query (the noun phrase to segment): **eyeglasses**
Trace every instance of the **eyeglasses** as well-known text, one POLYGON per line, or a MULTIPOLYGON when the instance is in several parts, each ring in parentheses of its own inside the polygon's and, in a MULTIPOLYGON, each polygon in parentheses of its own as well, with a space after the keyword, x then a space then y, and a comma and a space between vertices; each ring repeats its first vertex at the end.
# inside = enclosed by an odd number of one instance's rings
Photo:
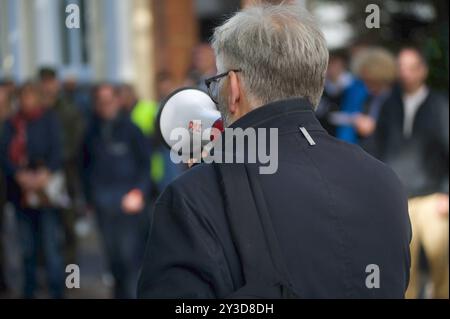
POLYGON ((240 69, 233 69, 223 73, 219 74, 213 77, 209 78, 205 80, 205 84, 207 88, 208 92, 209 95, 215 104, 219 104, 218 102, 219 86, 220 80, 225 77, 231 72, 242 72, 242 70, 240 69))

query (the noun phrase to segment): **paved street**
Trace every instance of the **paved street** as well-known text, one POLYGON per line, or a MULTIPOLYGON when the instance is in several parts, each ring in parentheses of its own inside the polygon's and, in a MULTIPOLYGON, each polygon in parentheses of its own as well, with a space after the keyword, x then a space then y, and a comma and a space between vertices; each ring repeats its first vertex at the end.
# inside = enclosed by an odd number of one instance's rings
MULTIPOLYGON (((70 299, 76 299, 85 298, 90 299, 94 298, 101 299, 110 298, 111 294, 111 288, 113 284, 112 278, 107 272, 105 264, 105 258, 100 247, 100 242, 95 223, 91 216, 78 220, 76 227, 76 231, 78 239, 77 262, 80 268, 80 289, 75 289, 67 290, 66 297, 70 299)), ((18 244, 15 218, 14 213, 9 207, 4 214, 5 218, 3 236, 2 241, 5 245, 4 250, 7 263, 5 269, 7 283, 10 288, 10 292, 5 295, 0 295, 0 298, 20 298, 20 288, 22 284, 22 274, 21 267, 20 248, 18 244)), ((46 282, 42 265, 38 274, 38 280, 40 287, 36 297, 39 298, 49 298, 45 288, 46 282)))

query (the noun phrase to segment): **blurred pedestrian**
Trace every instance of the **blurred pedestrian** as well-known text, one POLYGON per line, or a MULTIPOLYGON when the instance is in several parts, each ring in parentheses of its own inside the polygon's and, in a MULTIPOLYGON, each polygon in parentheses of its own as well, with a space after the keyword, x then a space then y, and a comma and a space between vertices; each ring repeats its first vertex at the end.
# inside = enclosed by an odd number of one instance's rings
POLYGON ((390 94, 397 75, 396 63, 394 55, 384 48, 374 47, 370 47, 359 52, 354 62, 354 71, 364 83, 368 91, 368 95, 360 112, 355 115, 353 124, 357 133, 359 145, 369 153, 376 156, 377 152, 376 143, 374 135, 378 118, 383 106, 390 94))
POLYGON ((129 84, 121 84, 118 89, 118 96, 120 100, 121 105, 126 114, 130 116, 131 120, 142 132, 145 136, 149 136, 153 134, 155 130, 155 121, 157 114, 158 110, 158 106, 156 102, 144 99, 140 99, 137 94, 133 86, 129 84))
POLYGON ((88 122, 92 115, 92 109, 91 107, 92 103, 90 94, 91 90, 90 90, 88 85, 80 85, 75 76, 68 76, 63 82, 63 97, 67 100, 68 104, 73 105, 78 111, 82 115, 84 122, 88 122))
POLYGON ((394 90, 382 110, 379 120, 376 134, 378 143, 380 147, 380 158, 392 167, 403 182, 409 195, 409 210, 413 233, 413 238, 411 244, 411 274, 409 287, 406 296, 410 298, 417 298, 420 291, 420 273, 419 264, 420 248, 423 248, 429 267, 432 286, 432 298, 449 298, 449 265, 448 260, 449 238, 449 199, 448 195, 449 179, 448 161, 449 157, 449 104, 448 99, 429 88, 426 84, 428 69, 426 60, 418 50, 413 48, 405 48, 399 53, 398 60, 400 87, 394 90))
POLYGON ((204 80, 210 77, 215 75, 217 71, 214 52, 210 44, 206 43, 202 43, 194 48, 192 62, 192 69, 189 77, 194 79, 195 84, 200 90, 208 91, 204 83, 204 80))
MULTIPOLYGON (((119 87, 119 95, 121 100, 121 104, 124 108, 126 113, 130 115, 132 122, 140 128, 143 133, 148 139, 151 145, 150 174, 152 185, 152 193, 151 197, 153 202, 167 185, 181 172, 180 167, 174 164, 170 159, 170 152, 163 144, 158 130, 156 130, 158 112, 159 108, 158 103, 138 98, 137 94, 132 86, 127 84, 124 84, 119 87)), ((158 74, 156 78, 157 84, 157 95, 160 101, 172 92, 175 87, 172 78, 169 73, 163 72, 158 74)))
MULTIPOLYGON (((5 292, 6 292, 7 288, 5 280, 4 268, 5 262, 4 262, 3 239, 3 229, 4 211, 6 203, 6 184, 5 177, 3 171, 3 169, 0 165, 0 295, 5 292)), ((0 81, 0 140, 2 139, 2 135, 4 128, 4 126, 10 115, 12 111, 12 97, 8 86, 6 82, 0 81)))
POLYGON ((84 122, 81 114, 73 104, 69 103, 63 94, 60 81, 55 70, 49 67, 44 67, 39 70, 39 81, 45 108, 54 110, 62 128, 61 136, 63 149, 62 156, 65 182, 67 190, 70 196, 70 200, 64 209, 63 217, 65 232, 65 255, 67 263, 75 263, 76 259, 76 244, 75 225, 77 213, 77 209, 75 206, 81 193, 80 187, 80 183, 77 159, 78 159, 84 130, 84 122))
POLYGON ((121 105, 117 90, 109 84, 102 84, 95 90, 95 117, 87 132, 83 147, 83 154, 84 182, 87 202, 94 208, 105 247, 109 262, 110 269, 115 280, 114 298, 135 298, 138 269, 143 252, 146 233, 145 235, 142 225, 149 225, 148 214, 146 208, 146 199, 150 191, 149 166, 150 151, 148 142, 139 128, 132 123, 129 116, 124 115, 121 111, 121 105))
POLYGON ((2 167, 6 175, 7 193, 7 198, 14 206, 17 213, 19 232, 23 254, 24 278, 23 297, 28 298, 34 297, 36 286, 36 272, 39 246, 42 242, 50 293, 53 298, 63 298, 64 270, 61 248, 62 236, 61 213, 55 206, 52 194, 58 196, 57 181, 58 172, 62 169, 62 149, 60 141, 61 129, 57 118, 53 112, 45 109, 42 105, 42 95, 37 85, 28 82, 21 88, 19 96, 19 111, 5 125, 0 144, 0 156, 2 167))
POLYGON ((316 114, 321 123, 330 135, 334 136, 351 143, 356 143, 357 141, 355 130, 350 121, 352 115, 361 110, 363 103, 367 97, 367 92, 364 83, 352 74, 349 70, 347 53, 343 50, 338 50, 331 53, 329 63, 327 70, 324 92, 320 103, 316 111, 316 114))
MULTIPOLYGON (((159 130, 154 135, 152 139, 152 148, 153 152, 152 159, 152 179, 154 187, 154 191, 152 193, 152 198, 156 201, 157 198, 172 181, 181 174, 186 167, 182 164, 177 164, 173 163, 170 157, 170 151, 166 146, 159 130)), ((174 79, 171 73, 167 71, 162 71, 157 75, 156 84, 158 100, 160 105, 176 88, 174 79)))
MULTIPOLYGON (((139 98, 134 88, 131 84, 121 84, 118 88, 118 95, 124 115, 130 118, 131 122, 139 128, 149 144, 151 151, 148 166, 148 173, 151 183, 151 193, 158 191, 156 187, 154 187, 160 177, 163 173, 164 163, 160 153, 156 150, 155 143, 155 136, 157 133, 155 128, 158 110, 158 106, 156 102, 139 98)), ((150 200, 149 204, 153 202, 153 196, 149 196, 150 200)), ((145 225, 146 228, 151 225, 145 225)))
MULTIPOLYGON (((164 99, 177 88, 174 77, 173 76, 170 72, 171 71, 163 70, 158 73, 156 77, 156 91, 158 99, 159 103, 160 102, 164 99)), ((186 78, 185 82, 187 83, 188 81, 186 78)))
POLYGON ((16 111, 17 105, 17 88, 16 84, 14 80, 10 78, 5 78, 1 80, 1 86, 5 89, 8 94, 10 98, 11 110, 9 111, 13 112, 16 111))

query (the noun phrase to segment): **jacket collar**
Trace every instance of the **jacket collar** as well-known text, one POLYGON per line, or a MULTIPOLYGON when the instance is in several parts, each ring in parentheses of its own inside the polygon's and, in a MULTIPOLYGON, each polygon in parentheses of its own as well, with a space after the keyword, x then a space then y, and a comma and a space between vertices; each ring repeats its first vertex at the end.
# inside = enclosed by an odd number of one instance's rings
POLYGON ((280 133, 287 132, 292 130, 298 132, 299 127, 304 127, 308 130, 325 131, 325 130, 317 119, 314 112, 314 107, 306 99, 300 98, 293 98, 291 99, 281 100, 273 102, 255 109, 233 123, 229 128, 240 128, 245 129, 250 127, 257 128, 278 128, 280 133))

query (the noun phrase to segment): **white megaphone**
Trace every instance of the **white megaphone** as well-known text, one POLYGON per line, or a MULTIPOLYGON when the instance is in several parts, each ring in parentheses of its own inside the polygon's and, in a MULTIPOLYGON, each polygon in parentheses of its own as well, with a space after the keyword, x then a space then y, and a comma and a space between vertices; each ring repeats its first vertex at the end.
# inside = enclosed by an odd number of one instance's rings
POLYGON ((211 142, 216 136, 215 132, 219 131, 223 132, 223 124, 220 112, 218 110, 216 105, 207 93, 195 88, 183 88, 173 92, 162 102, 157 119, 157 126, 166 145, 174 152, 186 159, 192 158, 193 154, 200 154, 204 146, 211 142), (180 139, 180 133, 186 132, 189 138, 180 139), (196 137, 201 139, 201 142, 194 142, 196 137))

